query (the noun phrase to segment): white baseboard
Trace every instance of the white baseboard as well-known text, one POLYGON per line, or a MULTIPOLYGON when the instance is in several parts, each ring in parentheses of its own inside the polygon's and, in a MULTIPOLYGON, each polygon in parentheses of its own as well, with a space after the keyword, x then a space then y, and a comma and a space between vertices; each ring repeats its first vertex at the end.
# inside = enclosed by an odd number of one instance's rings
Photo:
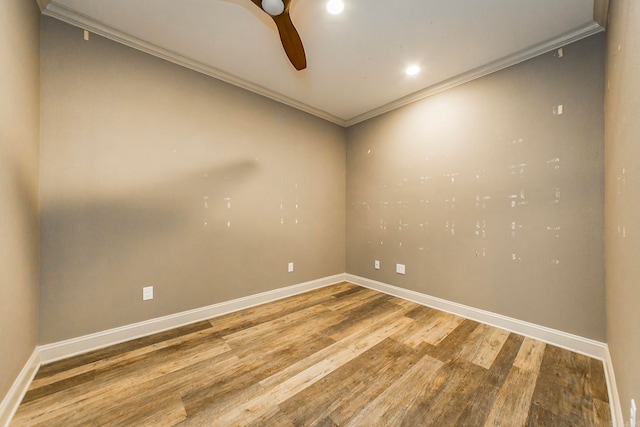
POLYGON ((40 360, 38 348, 36 348, 28 360, 5 397, 0 403, 0 426, 4 427, 8 427, 10 422, 28 389, 40 365, 40 360))
POLYGON ((613 427, 623 427, 624 423, 615 378, 613 367, 607 344, 546 327, 475 308, 373 280, 350 274, 346 274, 346 280, 352 283, 424 305, 433 308, 533 338, 568 350, 601 360, 604 367, 609 397, 613 427))
POLYGON ((83 353, 145 336, 237 311, 284 298, 340 282, 346 281, 345 274, 336 275, 240 298, 208 306, 145 321, 76 338, 45 345, 39 347, 40 357, 42 364, 48 363, 83 353))
POLYGON ((608 347, 607 345, 604 363, 605 373, 608 389, 609 397, 609 401, 611 409, 612 422, 614 427, 624 427, 624 417, 622 413, 621 405, 614 373, 613 365, 608 347))
POLYGON ((442 299, 358 276, 347 274, 345 279, 352 283, 411 301, 446 312, 533 338, 563 348, 604 361, 606 356, 606 344, 593 340, 516 319, 442 299))
POLYGON ((613 423, 614 427, 624 425, 611 359, 607 344, 475 308, 347 273, 336 275, 199 308, 64 341, 37 347, 4 399, 0 403, 0 427, 8 426, 40 365, 119 343, 237 311, 345 281, 470 319, 526 336, 595 358, 603 361, 607 383, 613 423))

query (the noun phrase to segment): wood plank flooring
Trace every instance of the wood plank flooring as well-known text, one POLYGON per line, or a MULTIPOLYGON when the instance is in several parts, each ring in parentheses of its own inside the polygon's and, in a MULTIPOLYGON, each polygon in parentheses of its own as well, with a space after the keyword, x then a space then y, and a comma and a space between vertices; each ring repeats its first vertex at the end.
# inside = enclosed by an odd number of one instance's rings
POLYGON ((343 283, 88 353, 41 367, 10 426, 431 426, 611 426, 611 418, 602 362, 525 337, 347 283, 343 283))

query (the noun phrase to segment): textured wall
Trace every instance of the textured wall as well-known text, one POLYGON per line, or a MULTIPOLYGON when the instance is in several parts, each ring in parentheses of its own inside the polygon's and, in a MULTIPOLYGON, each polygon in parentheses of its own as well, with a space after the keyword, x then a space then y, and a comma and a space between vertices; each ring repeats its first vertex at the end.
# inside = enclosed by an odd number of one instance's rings
POLYGON ((40 343, 49 343, 344 272, 345 186, 345 129, 248 92, 94 35, 85 43, 81 30, 45 17, 43 22, 42 143, 41 182, 42 207, 40 343), (142 286, 155 285, 155 299, 142 302, 142 286), (295 266, 294 273, 286 273, 290 260, 295 266))
POLYGON ((36 346, 38 294, 38 179, 39 133, 39 11, 34 0, 9 0, 3 2, 0 17, 0 402, 5 395, 36 346))
POLYGON ((612 0, 608 32, 607 81, 605 126, 606 168, 606 268, 607 336, 624 416, 628 424, 629 405, 632 397, 640 407, 640 300, 640 95, 640 4, 634 0, 612 0))
POLYGON ((600 34, 565 47, 561 58, 557 50, 352 127, 348 129, 347 172, 347 272, 482 309, 601 341, 605 340, 603 236, 603 111, 604 35, 600 34), (406 264, 406 275, 395 274, 395 263, 406 264), (374 270, 374 259, 381 260, 381 270, 374 270))

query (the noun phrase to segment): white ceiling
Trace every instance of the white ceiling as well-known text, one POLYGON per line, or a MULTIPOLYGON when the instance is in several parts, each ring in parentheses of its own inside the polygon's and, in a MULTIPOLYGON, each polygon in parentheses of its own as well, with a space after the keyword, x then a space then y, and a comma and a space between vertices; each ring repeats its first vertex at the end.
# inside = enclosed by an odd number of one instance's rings
POLYGON ((516 63, 603 30, 594 20, 594 0, 344 0, 346 10, 336 17, 325 12, 326 0, 292 0, 291 15, 304 43, 308 65, 306 70, 296 72, 283 51, 274 22, 249 0, 39 0, 45 14, 272 98, 345 126, 361 121, 444 89, 516 63), (419 64, 423 71, 416 77, 405 77, 404 70, 409 64, 419 64))

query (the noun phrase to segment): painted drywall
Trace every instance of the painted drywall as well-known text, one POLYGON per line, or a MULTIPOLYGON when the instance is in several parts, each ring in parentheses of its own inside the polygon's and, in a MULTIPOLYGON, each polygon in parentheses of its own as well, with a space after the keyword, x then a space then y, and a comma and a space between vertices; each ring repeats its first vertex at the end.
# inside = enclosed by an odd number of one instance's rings
POLYGON ((46 344, 344 272, 345 248, 345 130, 338 126, 241 89, 91 34, 85 42, 82 30, 49 18, 42 19, 41 275, 40 344, 46 344), (142 302, 142 287, 154 286, 154 300, 142 302), (294 272, 287 273, 288 262, 294 262, 294 272))
POLYGON ((605 150, 606 238, 606 281, 607 337, 614 368, 623 414, 627 423, 631 398, 640 406, 640 287, 640 191, 640 4, 633 0, 611 0, 608 33, 606 78, 605 150))
POLYGON ((347 129, 347 272, 518 319, 605 342, 604 282, 603 133, 604 35, 600 34, 509 68, 347 129), (406 265, 406 275, 396 274, 396 263, 406 265), (374 269, 374 259, 382 261, 380 270, 374 269))
POLYGON ((39 84, 39 11, 35 1, 9 0, 3 3, 0 18, 0 348, 0 402, 4 397, 35 348, 37 341, 38 276, 38 190, 40 89, 39 84))

